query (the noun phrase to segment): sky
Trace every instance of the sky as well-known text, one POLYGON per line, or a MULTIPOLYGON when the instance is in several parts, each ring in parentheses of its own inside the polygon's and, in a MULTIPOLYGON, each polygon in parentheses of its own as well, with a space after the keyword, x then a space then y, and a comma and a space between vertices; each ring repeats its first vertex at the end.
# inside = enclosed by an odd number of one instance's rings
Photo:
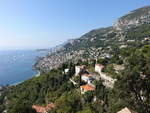
POLYGON ((60 44, 64 42, 69 39, 78 38, 85 33, 93 29, 110 26, 120 17, 132 10, 148 5, 150 5, 150 0, 0 0, 0 49, 23 49, 50 48, 60 44))

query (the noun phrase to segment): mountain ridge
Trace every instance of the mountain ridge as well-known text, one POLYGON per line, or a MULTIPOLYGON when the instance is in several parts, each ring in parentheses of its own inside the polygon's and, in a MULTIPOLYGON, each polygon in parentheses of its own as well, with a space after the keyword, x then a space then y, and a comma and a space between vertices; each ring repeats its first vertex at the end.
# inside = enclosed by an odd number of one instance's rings
POLYGON ((67 62, 73 60, 71 61, 77 62, 82 59, 84 61, 88 58, 92 59, 96 59, 99 57, 111 57, 113 52, 116 47, 121 48, 128 47, 126 46, 131 46, 131 43, 138 43, 145 42, 145 38, 149 37, 150 35, 148 28, 149 30, 150 15, 150 6, 145 6, 145 7, 131 11, 132 13, 126 15, 119 18, 119 19, 115 25, 110 27, 94 29, 84 34, 80 37, 76 39, 73 39, 67 42, 66 42, 58 48, 55 48, 55 52, 52 52, 42 60, 38 61, 36 66, 34 66, 41 70, 45 68, 48 68, 45 70, 50 70, 57 67, 63 63, 67 62), (141 37, 141 34, 138 36, 137 32, 135 31, 142 32, 140 31, 145 32, 141 37), (130 15, 134 15, 134 18, 127 19, 132 16, 130 15), (136 33, 136 34, 132 33, 133 29, 136 33), (142 31, 142 28, 146 29, 144 30, 146 31, 142 31), (133 35, 134 36, 129 36, 129 35, 133 35), (142 12, 144 11, 145 13, 142 12), (148 14, 149 14, 149 15, 145 15, 148 14))
POLYGON ((14 86, 11 86, 2 91, 0 95, 0 112, 5 113, 34 113, 39 112, 39 108, 45 109, 45 106, 52 104, 54 109, 49 109, 40 113, 43 113, 111 113, 119 113, 117 112, 124 108, 127 109, 131 109, 139 113, 150 113, 150 84, 150 42, 150 24, 144 23, 140 25, 135 25, 131 27, 125 26, 118 30, 113 26, 105 28, 96 29, 89 32, 83 35, 77 39, 71 40, 57 47, 46 56, 40 59, 35 66, 37 70, 40 70, 40 76, 34 77, 19 84, 14 86), (93 90, 84 90, 86 91, 83 95, 83 86, 91 84, 93 86, 93 90), (93 76, 92 81, 90 77, 88 82, 84 81, 83 76, 89 74, 89 77, 93 76), (110 81, 112 87, 108 87, 110 81), (97 66, 100 68, 96 71, 97 66), (80 71, 79 73, 78 68, 80 71))
POLYGON ((122 30, 124 28, 129 28, 135 26, 141 25, 145 23, 150 23, 150 6, 147 6, 137 9, 134 10, 129 12, 129 13, 119 18, 114 25, 114 27, 118 30, 122 30))

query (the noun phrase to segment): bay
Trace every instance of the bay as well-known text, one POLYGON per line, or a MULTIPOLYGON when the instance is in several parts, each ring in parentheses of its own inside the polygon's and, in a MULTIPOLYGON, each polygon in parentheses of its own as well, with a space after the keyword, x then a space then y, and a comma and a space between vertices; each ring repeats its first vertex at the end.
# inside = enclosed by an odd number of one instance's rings
POLYGON ((34 64, 35 64, 38 57, 46 56, 45 55, 49 52, 45 51, 28 50, 0 50, 0 85, 15 84, 21 82, 30 78, 36 75, 37 73, 37 71, 32 68, 34 64))

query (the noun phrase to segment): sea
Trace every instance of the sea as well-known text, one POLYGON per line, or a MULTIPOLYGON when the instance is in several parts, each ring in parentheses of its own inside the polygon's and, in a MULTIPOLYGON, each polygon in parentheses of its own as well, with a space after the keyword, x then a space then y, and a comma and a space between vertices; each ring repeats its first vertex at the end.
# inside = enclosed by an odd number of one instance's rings
POLYGON ((17 84, 26 80, 33 77, 34 76, 38 74, 38 71, 34 70, 33 67, 33 66, 36 62, 38 58, 38 57, 42 57, 46 55, 49 52, 47 51, 28 50, 0 50, 0 86, 3 85, 12 85, 17 84))

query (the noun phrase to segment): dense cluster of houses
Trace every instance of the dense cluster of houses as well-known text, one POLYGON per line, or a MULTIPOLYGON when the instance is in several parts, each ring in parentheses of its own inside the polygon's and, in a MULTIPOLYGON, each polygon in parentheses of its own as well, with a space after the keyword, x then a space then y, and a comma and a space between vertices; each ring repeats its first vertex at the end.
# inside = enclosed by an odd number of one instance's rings
MULTIPOLYGON (((50 52, 47 56, 40 59, 38 61, 35 65, 34 67, 38 70, 41 70, 45 72, 49 72, 51 70, 55 68, 57 68, 62 64, 68 62, 70 60, 74 61, 75 62, 79 60, 84 52, 83 50, 77 50, 79 51, 67 52, 67 53, 62 51, 52 52, 50 52)), ((82 59, 84 60, 83 57, 82 59)))
POLYGON ((2 94, 9 86, 1 86, 0 84, 0 97, 2 94))

